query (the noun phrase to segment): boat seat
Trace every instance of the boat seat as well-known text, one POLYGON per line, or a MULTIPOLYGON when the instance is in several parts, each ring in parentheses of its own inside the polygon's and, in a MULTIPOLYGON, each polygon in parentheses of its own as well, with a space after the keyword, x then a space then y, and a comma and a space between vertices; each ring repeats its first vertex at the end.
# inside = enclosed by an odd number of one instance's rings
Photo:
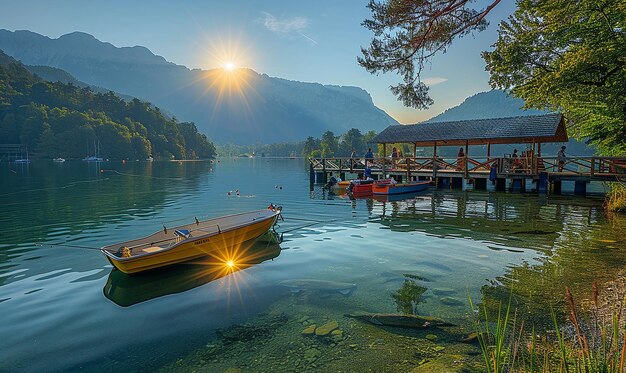
POLYGON ((159 251, 166 249, 165 248, 157 246, 154 246, 143 249, 142 251, 148 253, 153 253, 159 251))

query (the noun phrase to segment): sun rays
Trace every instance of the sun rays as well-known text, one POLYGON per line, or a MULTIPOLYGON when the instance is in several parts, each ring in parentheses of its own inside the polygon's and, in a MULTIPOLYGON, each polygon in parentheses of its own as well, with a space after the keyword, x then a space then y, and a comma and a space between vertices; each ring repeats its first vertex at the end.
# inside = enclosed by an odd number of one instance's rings
POLYGON ((201 93, 196 97, 195 104, 207 105, 208 118, 211 122, 217 118, 221 112, 233 108, 245 114, 250 123, 255 123, 255 114, 250 101, 259 99, 260 95, 254 88, 254 80, 259 78, 259 75, 249 68, 253 60, 252 47, 244 42, 242 37, 228 34, 223 36, 205 35, 202 39, 202 43, 197 50, 203 57, 203 65, 209 68, 205 70, 198 70, 196 77, 191 84, 202 89, 201 93))
POLYGON ((205 260, 198 264, 202 265, 204 269, 196 274, 196 281, 207 282, 219 280, 217 286, 226 296, 226 301, 229 308, 234 304, 245 305, 251 301, 250 297, 252 288, 251 284, 255 282, 254 278, 244 270, 254 265, 275 257, 280 253, 280 249, 278 245, 274 243, 255 243, 249 242, 238 245, 232 245, 228 242, 223 242, 223 248, 216 250, 210 252, 205 260))

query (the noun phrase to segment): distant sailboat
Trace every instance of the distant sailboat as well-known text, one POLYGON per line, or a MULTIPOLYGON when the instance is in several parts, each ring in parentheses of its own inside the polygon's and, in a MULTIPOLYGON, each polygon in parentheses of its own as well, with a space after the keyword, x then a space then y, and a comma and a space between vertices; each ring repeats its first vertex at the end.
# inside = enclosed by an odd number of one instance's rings
POLYGON ((97 145, 96 147, 96 143, 94 140, 94 147, 95 155, 93 156, 88 156, 84 158, 83 157, 83 161, 92 162, 102 162, 103 160, 103 158, 99 157, 99 140, 97 145))
MULTIPOLYGON (((18 163, 29 163, 31 162, 28 155, 28 151, 26 151, 26 158, 15 159, 13 162, 18 163)), ((22 155, 23 157, 23 154, 22 155)))
POLYGON ((60 157, 55 157, 57 158, 53 158, 53 162, 60 163, 62 163, 66 161, 64 158, 60 157))

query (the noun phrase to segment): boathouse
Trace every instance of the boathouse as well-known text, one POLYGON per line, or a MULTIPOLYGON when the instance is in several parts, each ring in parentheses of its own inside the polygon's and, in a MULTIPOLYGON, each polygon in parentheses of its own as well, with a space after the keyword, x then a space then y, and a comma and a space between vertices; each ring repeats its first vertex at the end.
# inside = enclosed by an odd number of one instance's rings
POLYGON ((465 189, 510 189, 524 191, 528 189, 546 193, 550 187, 554 193, 560 193, 562 181, 574 181, 576 194, 585 194, 589 181, 614 181, 626 176, 626 157, 580 157, 568 156, 564 164, 560 165, 555 153, 549 157, 542 156, 542 144, 568 142, 568 136, 565 121, 561 113, 529 116, 423 123, 411 125, 391 125, 370 141, 382 148, 382 158, 367 159, 331 158, 311 159, 311 181, 317 180, 314 173, 325 180, 328 172, 338 172, 342 174, 359 172, 368 167, 374 177, 394 176, 397 180, 430 180, 439 187, 461 187, 465 189), (519 153, 492 155, 492 144, 527 145, 519 153), (388 148, 392 144, 409 144, 413 146, 412 155, 392 156, 388 148), (464 148, 462 156, 440 153, 439 148, 449 146, 464 148), (432 156, 418 156, 418 148, 432 148, 432 156), (483 146, 478 154, 470 154, 470 146, 483 146))

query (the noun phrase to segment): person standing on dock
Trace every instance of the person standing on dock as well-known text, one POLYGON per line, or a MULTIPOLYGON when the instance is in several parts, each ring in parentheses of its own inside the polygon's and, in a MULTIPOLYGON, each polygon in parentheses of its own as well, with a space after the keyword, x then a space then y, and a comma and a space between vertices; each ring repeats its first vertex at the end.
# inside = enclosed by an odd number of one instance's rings
POLYGON ((373 159, 373 154, 371 148, 368 148, 368 150, 365 154, 364 156, 365 160, 365 167, 368 168, 368 161, 374 160, 373 159))
POLYGON ((464 164, 465 158, 465 156, 463 148, 461 147, 458 152, 457 157, 457 170, 463 170, 465 166, 464 164))
POLYGON ((565 152, 566 146, 562 146, 557 155, 558 167, 558 172, 563 172, 564 166, 567 159, 565 152))

